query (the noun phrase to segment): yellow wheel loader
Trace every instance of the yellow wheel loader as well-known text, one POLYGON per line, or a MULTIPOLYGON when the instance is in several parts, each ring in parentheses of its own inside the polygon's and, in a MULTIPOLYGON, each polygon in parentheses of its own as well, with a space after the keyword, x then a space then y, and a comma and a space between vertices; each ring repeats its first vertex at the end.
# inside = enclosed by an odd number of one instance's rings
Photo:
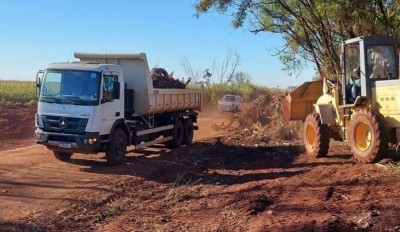
POLYGON ((320 81, 305 82, 293 91, 286 97, 282 107, 286 118, 290 120, 303 120, 303 137, 306 151, 310 156, 319 157, 325 156, 328 152, 330 139, 348 141, 352 154, 359 162, 368 163, 377 161, 387 153, 388 144, 397 144, 396 153, 399 149, 400 139, 400 82, 398 72, 398 65, 396 53, 395 41, 392 37, 378 36, 365 36, 343 41, 341 52, 341 62, 342 76, 335 81, 324 79, 320 81))

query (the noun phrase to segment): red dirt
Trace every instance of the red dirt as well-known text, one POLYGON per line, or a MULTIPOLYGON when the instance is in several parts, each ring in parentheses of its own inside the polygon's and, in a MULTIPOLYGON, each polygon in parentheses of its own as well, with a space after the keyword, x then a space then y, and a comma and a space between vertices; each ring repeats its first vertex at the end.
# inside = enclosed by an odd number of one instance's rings
POLYGON ((195 132, 195 141, 191 146, 170 150, 161 146, 129 154, 124 165, 108 166, 105 162, 104 155, 91 155, 75 154, 69 163, 57 161, 46 148, 34 144, 32 139, 35 109, 30 107, 0 107, 0 203, 0 231, 7 231, 400 231, 400 221, 397 214, 400 208, 400 183, 398 170, 391 165, 359 164, 354 161, 345 143, 332 142, 328 157, 315 159, 306 156, 297 140, 290 142, 283 140, 264 143, 237 133, 247 128, 231 129, 229 113, 222 115, 201 113, 199 121, 200 130, 195 132))

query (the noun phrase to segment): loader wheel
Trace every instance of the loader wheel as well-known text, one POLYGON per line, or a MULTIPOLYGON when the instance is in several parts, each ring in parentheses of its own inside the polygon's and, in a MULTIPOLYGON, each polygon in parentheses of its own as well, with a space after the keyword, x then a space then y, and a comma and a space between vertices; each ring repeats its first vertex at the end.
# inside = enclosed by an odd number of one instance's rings
POLYGON ((378 112, 364 109, 361 109, 354 117, 351 121, 349 125, 349 144, 353 155, 355 159, 362 163, 369 163, 374 162, 381 158, 384 154, 388 147, 388 145, 385 134, 385 128, 383 119, 378 112))
POLYGON ((184 136, 184 133, 182 120, 178 119, 176 121, 172 130, 172 140, 167 143, 168 147, 175 148, 179 147, 182 145, 184 136))
POLYGON ((193 126, 193 122, 191 118, 187 118, 183 120, 183 129, 184 133, 183 142, 184 145, 190 145, 192 143, 193 137, 193 130, 194 130, 193 126))
POLYGON ((107 162, 113 165, 119 164, 123 163, 124 160, 127 147, 127 139, 126 135, 122 129, 116 129, 113 135, 110 143, 109 146, 106 151, 106 156, 107 162))
POLYGON ((61 161, 68 161, 71 157, 74 154, 69 152, 53 151, 53 156, 54 154, 55 158, 61 161))
POLYGON ((314 114, 309 114, 305 120, 303 127, 303 136, 306 150, 307 154, 313 157, 321 157, 325 156, 328 152, 329 146, 329 129, 327 125, 321 124, 321 122, 319 114, 313 113, 314 114))

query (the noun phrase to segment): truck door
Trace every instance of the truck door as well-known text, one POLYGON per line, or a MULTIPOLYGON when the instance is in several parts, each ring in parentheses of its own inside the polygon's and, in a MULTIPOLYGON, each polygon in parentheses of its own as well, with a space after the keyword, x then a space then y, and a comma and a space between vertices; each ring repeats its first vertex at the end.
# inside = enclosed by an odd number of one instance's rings
POLYGON ((119 72, 103 72, 102 79, 101 95, 100 114, 101 121, 100 130, 100 135, 109 134, 113 125, 115 121, 123 116, 123 110, 121 107, 121 97, 116 97, 114 93, 117 85, 113 83, 119 83, 119 72))

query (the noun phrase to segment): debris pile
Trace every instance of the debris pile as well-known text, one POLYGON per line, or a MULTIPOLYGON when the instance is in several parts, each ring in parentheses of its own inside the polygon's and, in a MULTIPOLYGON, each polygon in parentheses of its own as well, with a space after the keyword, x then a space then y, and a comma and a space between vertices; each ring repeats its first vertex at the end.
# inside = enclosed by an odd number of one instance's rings
POLYGON ((173 77, 173 73, 172 71, 169 75, 168 73, 165 69, 161 68, 153 68, 151 72, 151 77, 153 81, 153 87, 155 88, 170 89, 185 89, 187 85, 191 80, 189 77, 187 81, 174 79, 173 77))
POLYGON ((302 123, 297 121, 286 121, 281 110, 281 104, 284 97, 284 93, 276 92, 267 92, 245 106, 238 114, 234 115, 234 120, 238 121, 239 127, 236 128, 238 138, 244 138, 250 143, 254 143, 257 145, 276 145, 295 144, 301 140, 300 134, 302 123))

